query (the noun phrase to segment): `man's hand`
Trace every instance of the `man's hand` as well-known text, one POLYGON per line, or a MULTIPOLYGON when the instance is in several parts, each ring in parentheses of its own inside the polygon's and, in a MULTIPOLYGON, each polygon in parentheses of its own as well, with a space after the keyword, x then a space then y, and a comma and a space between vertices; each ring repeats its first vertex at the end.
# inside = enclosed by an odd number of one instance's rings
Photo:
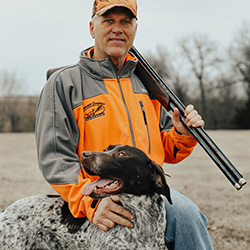
MULTIPOLYGON (((202 119, 202 118, 194 108, 194 106, 192 105, 188 105, 186 108, 185 112, 184 114, 186 118, 185 120, 188 126, 199 127, 204 127, 205 122, 202 119)), ((179 115, 179 111, 176 107, 173 112, 173 124, 176 130, 180 133, 185 135, 192 136, 190 132, 188 130, 182 123, 180 120, 179 115)))
POLYGON ((120 201, 118 196, 113 196, 102 199, 99 204, 93 218, 93 224, 100 228, 100 229, 104 231, 108 231, 111 227, 112 229, 116 223, 125 226, 133 228, 133 223, 119 215, 122 215, 132 220, 133 219, 133 215, 127 210, 121 206, 116 203, 120 201))

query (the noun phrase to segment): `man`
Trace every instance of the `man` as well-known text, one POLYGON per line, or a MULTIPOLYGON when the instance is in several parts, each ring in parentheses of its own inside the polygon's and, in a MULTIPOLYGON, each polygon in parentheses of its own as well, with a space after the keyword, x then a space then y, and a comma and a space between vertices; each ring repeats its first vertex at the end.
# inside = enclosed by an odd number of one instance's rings
MULTIPOLYGON (((173 113, 173 127, 170 115, 161 106, 157 100, 151 100, 145 88, 134 72, 138 60, 128 52, 133 43, 137 28, 137 7, 136 0, 112 0, 106 1, 96 0, 94 3, 92 19, 90 23, 90 32, 95 42, 94 47, 82 52, 79 63, 57 72, 51 76, 41 94, 37 108, 36 134, 39 165, 44 176, 53 188, 68 202, 71 213, 76 217, 86 217, 102 230, 107 231, 117 223, 129 227, 134 225, 125 218, 133 219, 133 215, 118 204, 119 200, 117 196, 108 197, 96 202, 88 196, 83 196, 82 191, 84 185, 94 181, 97 177, 90 176, 80 168, 80 153, 85 150, 97 150, 102 151, 111 144, 125 144, 138 147, 142 150, 153 160, 161 165, 165 162, 172 163, 179 162, 190 154, 197 142, 189 133, 179 120, 179 112, 176 108, 173 113)), ((206 218, 191 201, 172 189, 173 206, 165 202, 168 224, 166 232, 166 243, 169 249, 213 249, 206 228, 206 218)), ((204 122, 192 105, 188 105, 185 113, 187 124, 194 127, 203 126, 204 122)))

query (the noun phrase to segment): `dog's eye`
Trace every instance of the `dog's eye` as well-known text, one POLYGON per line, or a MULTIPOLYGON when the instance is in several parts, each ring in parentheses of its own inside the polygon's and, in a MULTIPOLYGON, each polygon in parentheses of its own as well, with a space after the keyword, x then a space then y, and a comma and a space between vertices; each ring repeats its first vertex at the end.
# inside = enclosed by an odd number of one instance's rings
POLYGON ((116 154, 120 157, 127 157, 127 154, 124 152, 121 151, 116 154))

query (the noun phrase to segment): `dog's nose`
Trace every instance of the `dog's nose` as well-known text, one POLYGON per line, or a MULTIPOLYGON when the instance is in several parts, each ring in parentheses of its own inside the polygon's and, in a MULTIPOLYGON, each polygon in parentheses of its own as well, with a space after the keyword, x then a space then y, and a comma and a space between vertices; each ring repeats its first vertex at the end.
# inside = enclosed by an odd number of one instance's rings
POLYGON ((88 158, 92 156, 92 152, 90 151, 83 151, 82 154, 82 158, 88 158))

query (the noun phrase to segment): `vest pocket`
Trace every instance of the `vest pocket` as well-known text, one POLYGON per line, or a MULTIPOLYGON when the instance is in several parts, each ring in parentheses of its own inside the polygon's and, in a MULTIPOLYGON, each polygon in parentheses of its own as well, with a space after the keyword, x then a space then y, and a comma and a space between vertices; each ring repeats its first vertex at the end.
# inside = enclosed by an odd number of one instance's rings
POLYGON ((150 136, 149 129, 148 125, 147 118, 144 106, 142 101, 138 102, 140 103, 141 108, 145 124, 147 130, 148 142, 149 146, 148 151, 149 155, 151 151, 151 145, 150 136))

